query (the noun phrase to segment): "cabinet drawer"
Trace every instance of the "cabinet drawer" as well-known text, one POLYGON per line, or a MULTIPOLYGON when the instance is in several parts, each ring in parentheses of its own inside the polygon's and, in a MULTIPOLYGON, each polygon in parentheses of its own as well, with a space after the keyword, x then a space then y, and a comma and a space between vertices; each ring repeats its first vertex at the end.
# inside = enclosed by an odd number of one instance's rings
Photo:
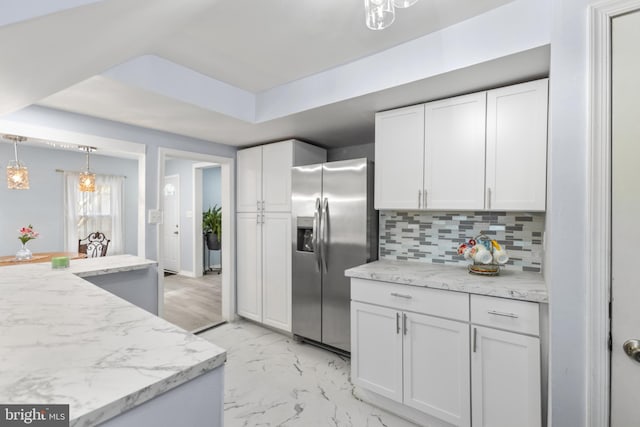
POLYGON ((358 301, 389 307, 457 320, 469 321, 469 295, 465 293, 412 286, 364 279, 351 278, 351 300, 358 301))
POLYGON ((537 303, 492 297, 477 295, 471 295, 471 323, 503 329, 511 331, 535 335, 539 335, 539 306, 537 303))

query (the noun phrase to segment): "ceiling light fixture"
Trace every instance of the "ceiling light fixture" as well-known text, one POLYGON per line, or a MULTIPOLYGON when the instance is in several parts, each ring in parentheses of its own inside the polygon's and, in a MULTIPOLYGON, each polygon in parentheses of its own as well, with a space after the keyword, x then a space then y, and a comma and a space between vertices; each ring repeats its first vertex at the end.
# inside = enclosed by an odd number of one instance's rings
POLYGON ((395 8, 408 8, 417 2, 417 0, 364 0, 365 4, 366 23, 367 27, 373 30, 381 30, 390 26, 395 21, 395 8))
POLYGON ((28 168, 21 163, 18 158, 17 143, 20 142, 26 141, 26 137, 14 135, 4 135, 3 137, 8 140, 13 141, 14 145, 14 149, 15 159, 10 161, 6 169, 7 185, 8 189, 24 190, 29 189, 29 179, 28 168))
POLYGON ((79 149, 86 152, 86 169, 80 173, 79 178, 79 192, 95 192, 95 181, 96 175, 90 171, 90 153, 96 150, 96 148, 88 146, 80 146, 79 149))

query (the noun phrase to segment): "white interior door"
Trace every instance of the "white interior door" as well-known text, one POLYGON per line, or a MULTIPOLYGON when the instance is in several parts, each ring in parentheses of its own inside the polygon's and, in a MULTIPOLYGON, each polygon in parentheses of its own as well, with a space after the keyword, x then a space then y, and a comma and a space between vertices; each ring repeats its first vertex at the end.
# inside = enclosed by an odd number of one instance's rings
POLYGON ((165 271, 180 272, 180 194, 179 175, 165 176, 163 189, 164 203, 163 240, 163 263, 165 271))
MULTIPOLYGON (((637 104, 640 97, 640 57, 637 52, 640 39, 640 11, 614 18, 612 26, 612 219, 612 314, 611 393, 611 427, 623 427, 637 425, 640 419, 640 409, 637 390, 640 383, 640 359, 630 358, 623 348, 626 342, 640 339, 640 282, 636 269, 638 240, 640 236, 638 225, 638 215, 640 211, 640 193, 637 188, 640 181, 640 109, 637 104)), ((640 356, 640 348, 635 354, 640 356)))

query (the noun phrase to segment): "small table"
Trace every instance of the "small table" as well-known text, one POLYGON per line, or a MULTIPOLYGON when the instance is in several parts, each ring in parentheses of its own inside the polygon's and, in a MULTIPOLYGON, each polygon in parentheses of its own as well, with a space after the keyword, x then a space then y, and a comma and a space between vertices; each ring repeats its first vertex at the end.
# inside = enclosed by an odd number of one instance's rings
POLYGON ((61 257, 65 256, 71 259, 79 259, 86 258, 86 254, 82 254, 75 252, 45 252, 41 253, 33 253, 31 259, 27 260, 17 260, 15 255, 7 256, 0 257, 0 267, 2 266, 17 265, 35 263, 43 263, 50 262, 52 258, 57 257, 61 257))

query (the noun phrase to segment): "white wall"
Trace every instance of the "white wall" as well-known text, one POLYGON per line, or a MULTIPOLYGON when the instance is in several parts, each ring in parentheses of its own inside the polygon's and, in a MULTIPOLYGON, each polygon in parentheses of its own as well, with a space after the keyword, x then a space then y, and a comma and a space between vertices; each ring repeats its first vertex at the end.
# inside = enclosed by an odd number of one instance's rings
MULTIPOLYGON (((2 166, 0 180, 0 255, 10 255, 15 253, 19 247, 16 230, 31 223, 42 236, 29 242, 28 247, 34 252, 64 251, 64 175, 54 170, 58 169, 77 171, 85 167, 85 155, 79 152, 67 151, 23 145, 18 147, 20 160, 29 168, 30 190, 7 190, 4 178, 4 167, 8 161, 14 157, 13 144, 0 143, 0 162, 2 166)), ((137 235, 138 191, 137 180, 138 168, 137 161, 100 155, 91 155, 91 169, 97 173, 128 176, 124 183, 125 210, 124 215, 125 238, 124 245, 124 253, 137 254, 137 235)))
POLYGON ((587 115, 588 101, 587 92, 588 30, 587 9, 589 0, 564 0, 552 2, 552 18, 550 89, 550 130, 549 134, 548 195, 545 276, 550 292, 550 338, 551 377, 550 386, 551 398, 550 413, 553 426, 586 426, 586 389, 587 367, 586 337, 587 313, 586 249, 589 244, 586 227, 588 171, 587 167, 588 125, 587 115))

